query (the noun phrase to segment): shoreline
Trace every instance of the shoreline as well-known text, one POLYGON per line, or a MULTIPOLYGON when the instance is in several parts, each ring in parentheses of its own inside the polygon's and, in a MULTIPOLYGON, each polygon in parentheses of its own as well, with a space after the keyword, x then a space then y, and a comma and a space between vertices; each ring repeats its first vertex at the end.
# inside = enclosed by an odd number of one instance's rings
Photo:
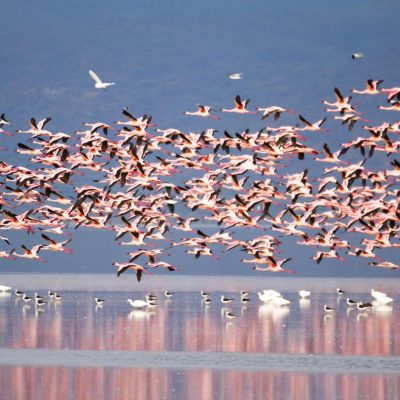
POLYGON ((272 353, 266 354, 230 352, 202 352, 170 351, 166 352, 101 350, 86 350, 0 349, 0 366, 22 366, 43 367, 47 366, 60 367, 96 367, 129 368, 174 369, 180 370, 199 369, 259 371, 273 371, 342 374, 346 373, 361 374, 400 374, 400 357, 356 356, 300 354, 286 354, 272 353))
POLYGON ((204 289, 211 291, 218 291, 222 289, 226 291, 239 291, 243 289, 256 292, 265 289, 272 288, 289 293, 304 289, 323 292, 335 291, 337 286, 352 293, 364 293, 372 288, 392 293, 400 293, 400 289, 397 279, 389 278, 363 277, 298 277, 268 276, 262 277, 256 276, 252 277, 235 275, 230 276, 178 275, 159 275, 145 276, 141 283, 137 282, 134 275, 128 275, 118 278, 115 274, 93 273, 59 273, 55 274, 33 273, 2 273, 0 277, 0 284, 23 290, 46 290, 50 289, 60 291, 84 291, 99 290, 111 292, 116 291, 131 291, 162 290, 166 289, 185 292, 198 291, 204 289))

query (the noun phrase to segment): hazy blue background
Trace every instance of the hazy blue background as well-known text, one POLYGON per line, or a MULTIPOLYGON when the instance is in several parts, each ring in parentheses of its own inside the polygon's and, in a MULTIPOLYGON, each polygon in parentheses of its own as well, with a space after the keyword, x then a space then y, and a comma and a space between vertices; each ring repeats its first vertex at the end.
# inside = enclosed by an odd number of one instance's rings
MULTIPOLYGON (((275 2, 263 1, 119 1, 39 1, 3 0, 0 36, 2 45, 0 69, 1 88, 0 109, 13 124, 12 129, 25 129, 30 118, 53 117, 48 129, 69 133, 82 129, 82 122, 102 121, 109 123, 121 118, 121 111, 126 105, 134 115, 151 114, 160 128, 175 128, 197 132, 209 128, 234 130, 257 129, 274 122, 263 123, 256 117, 228 115, 218 122, 182 116, 184 110, 194 110, 196 103, 230 108, 235 94, 251 99, 250 108, 278 105, 294 109, 312 121, 324 117, 322 99, 333 100, 333 87, 338 86, 345 95, 353 88, 363 88, 366 78, 383 79, 385 87, 399 86, 399 62, 400 50, 398 29, 399 1, 357 1, 345 2, 292 0, 275 2), (88 73, 89 68, 95 70, 103 80, 117 84, 106 92, 96 90, 88 73), (226 78, 229 72, 243 72, 243 80, 235 81, 226 78), (364 59, 352 61, 351 54, 356 51, 365 53, 364 59)), ((2 262, 4 271, 112 271, 111 261, 126 261, 126 248, 121 249, 114 243, 112 233, 82 231, 75 233, 73 245, 75 252, 73 256, 45 254, 49 262, 45 265, 27 261, 2 262)), ((347 264, 325 261, 319 267, 308 259, 317 249, 282 247, 285 252, 282 256, 296 259, 288 266, 306 275, 353 274, 378 274, 398 276, 398 271, 374 270, 366 265, 366 260, 351 259, 347 264)), ((248 266, 237 262, 243 253, 230 254, 219 263, 205 259, 186 258, 181 272, 208 273, 253 273, 248 266)), ((358 97, 353 101, 376 125, 395 116, 376 109, 376 100, 358 97)), ((319 146, 328 139, 332 148, 361 134, 358 126, 353 133, 327 136, 310 135, 308 144, 319 146)), ((281 117, 280 124, 292 124, 298 120, 296 115, 281 117)), ((396 249, 381 254, 395 262, 400 254, 396 249)))

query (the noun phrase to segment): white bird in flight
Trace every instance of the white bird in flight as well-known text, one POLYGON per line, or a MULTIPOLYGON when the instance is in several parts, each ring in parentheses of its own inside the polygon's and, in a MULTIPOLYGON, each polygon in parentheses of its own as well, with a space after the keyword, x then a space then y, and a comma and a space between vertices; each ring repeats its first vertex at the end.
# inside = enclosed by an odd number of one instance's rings
POLYGON ((242 74, 244 73, 233 73, 229 74, 229 79, 233 80, 237 80, 242 79, 242 74))
POLYGON ((89 74, 93 79, 96 83, 95 82, 95 87, 99 89, 105 89, 109 86, 115 85, 115 83, 110 83, 102 82, 101 80, 96 73, 91 70, 89 70, 89 74))
POLYGON ((364 56, 364 54, 360 52, 356 52, 352 54, 352 58, 353 60, 356 59, 363 58, 364 56))

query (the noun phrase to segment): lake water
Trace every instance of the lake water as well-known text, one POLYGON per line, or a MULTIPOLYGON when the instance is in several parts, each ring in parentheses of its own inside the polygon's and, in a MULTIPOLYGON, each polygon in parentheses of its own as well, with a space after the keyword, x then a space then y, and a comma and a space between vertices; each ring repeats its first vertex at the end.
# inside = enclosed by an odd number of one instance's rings
POLYGON ((33 294, 36 290, 45 297, 48 289, 60 291, 64 298, 59 302, 51 300, 43 306, 28 305, 12 293, 0 296, 0 389, 3 399, 88 399, 117 399, 139 398, 154 399, 244 399, 397 399, 400 395, 400 322, 398 305, 400 290, 393 279, 314 279, 223 277, 167 277, 148 279, 140 286, 132 279, 117 280, 113 275, 89 275, 3 274, 0 282, 33 294), (393 303, 362 312, 347 306, 345 296, 364 301, 371 301, 370 288, 385 290, 394 298, 393 303), (289 307, 273 307, 259 301, 255 292, 271 288, 277 289, 292 302, 289 307), (136 311, 126 302, 127 298, 143 298, 146 293, 156 294, 159 298, 157 307, 136 311), (222 294, 236 299, 229 308, 238 318, 226 319, 224 306, 219 299, 222 294), (299 301, 298 289, 312 289, 310 301, 299 301), (200 289, 210 290, 211 306, 205 306, 200 295, 200 289), (239 289, 248 290, 251 301, 245 305, 240 304, 239 289), (95 307, 94 296, 106 299, 103 307, 95 307), (164 289, 177 290, 170 301, 163 294, 164 289), (331 314, 324 313, 323 304, 329 304, 337 310, 331 314), (339 286, 346 290, 346 295, 338 296, 335 289, 339 286))

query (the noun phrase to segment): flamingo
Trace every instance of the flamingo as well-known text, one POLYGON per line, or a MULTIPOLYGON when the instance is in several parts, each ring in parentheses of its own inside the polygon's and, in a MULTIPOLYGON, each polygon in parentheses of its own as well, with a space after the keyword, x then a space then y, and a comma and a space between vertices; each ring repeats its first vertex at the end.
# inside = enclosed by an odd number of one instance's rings
POLYGON ((350 106, 351 96, 345 97, 344 98, 342 94, 340 91, 336 86, 334 89, 334 93, 336 98, 336 102, 329 102, 325 100, 324 99, 323 104, 334 107, 338 108, 340 111, 342 108, 343 107, 350 106))
MULTIPOLYGON (((155 134, 146 131, 151 125, 151 116, 134 117, 126 108, 122 111, 127 120, 114 122, 122 129, 100 122, 84 124, 84 130, 73 134, 55 133, 46 130, 50 117, 37 122, 33 117, 30 121, 31 129, 23 132, 30 133, 29 143, 19 140, 14 145, 27 163, 24 167, 1 161, 0 229, 33 231, 37 225, 45 242, 40 250, 62 250, 67 242, 47 237, 48 232, 64 234, 67 226, 83 226, 114 231, 118 242, 126 233, 133 239, 122 244, 141 247, 131 250, 129 265, 140 256, 145 257, 146 265, 132 268, 137 274, 159 267, 174 271, 178 268, 161 260, 167 249, 156 248, 152 240, 171 241, 165 233, 173 227, 191 233, 194 238, 171 242, 169 249, 179 245, 189 246, 188 252, 198 257, 213 254, 209 245, 223 246, 225 251, 237 248, 249 255, 247 262, 257 265, 254 269, 276 271, 283 269, 277 257, 280 242, 272 238, 257 237, 251 240, 238 240, 235 232, 227 231, 230 227, 262 229, 270 229, 272 234, 295 235, 301 238, 304 245, 328 246, 335 251, 344 246, 351 255, 373 258, 374 266, 397 268, 397 264, 381 261, 375 257, 375 249, 398 247, 398 190, 395 184, 400 174, 400 163, 396 156, 400 150, 400 142, 393 138, 400 133, 400 122, 384 123, 378 126, 364 126, 368 134, 342 144, 336 152, 331 152, 329 143, 323 144, 322 157, 314 160, 331 163, 333 167, 322 169, 323 179, 318 179, 319 170, 311 166, 314 177, 308 177, 306 172, 298 173, 295 157, 302 159, 307 154, 317 155, 320 151, 302 144, 306 139, 298 132, 302 130, 319 131, 326 117, 312 124, 301 116, 304 126, 266 127, 254 132, 244 128, 233 134, 210 129, 200 133, 168 129, 155 129, 155 134), (198 210, 204 220, 219 224, 221 229, 218 233, 206 233, 193 229, 194 219, 199 219, 198 210), (356 247, 339 236, 347 232, 357 232, 361 237, 361 247, 356 247), (377 151, 391 158, 377 171, 370 160, 377 151), (340 160, 347 151, 350 161, 360 150, 363 160, 350 163, 340 160), (195 175, 186 181, 183 174, 187 169, 196 170, 195 175), (321 229, 313 238, 308 230, 316 228, 321 229), (116 215, 125 224, 122 228, 114 221, 116 215), (181 216, 185 209, 193 213, 190 218, 181 216), (292 173, 284 175, 281 169, 289 167, 292 173), (94 172, 83 176, 84 169, 89 169, 94 172), (82 184, 80 179, 94 182, 82 184)), ((362 113, 350 106, 350 96, 345 98, 335 87, 336 102, 328 103, 337 114, 334 118, 352 127, 362 113)), ((390 103, 380 108, 397 110, 397 91, 379 89, 380 81, 371 81, 367 92, 375 91, 390 96, 390 103)), ((243 101, 236 95, 234 109, 229 112, 247 113, 248 100, 243 101)), ((329 257, 331 252, 319 252, 316 262, 329 257)), ((4 257, 15 255, 15 249, 0 254, 4 257)), ((273 107, 256 109, 266 115, 273 107)), ((275 108, 274 117, 286 111, 275 108)), ((204 107, 204 114, 212 112, 204 107)))
POLYGON ((340 120, 342 121, 342 125, 348 124, 348 129, 351 131, 355 123, 360 120, 365 122, 369 122, 369 121, 356 115, 352 113, 341 116, 334 116, 334 119, 340 120))
POLYGON ((263 113, 261 120, 268 118, 272 113, 274 117, 274 120, 278 120, 281 114, 285 112, 290 113, 294 113, 295 111, 290 109, 286 109, 278 106, 269 106, 271 107, 261 108, 257 108, 256 110, 263 113))
POLYGON ((42 135, 51 135, 50 131, 44 129, 47 124, 47 123, 51 121, 51 118, 49 117, 43 119, 36 123, 36 119, 32 117, 30 120, 30 123, 31 129, 27 130, 18 130, 15 132, 20 133, 31 133, 34 137, 42 135))
POLYGON ((391 101, 395 98, 397 98, 397 100, 400 100, 399 98, 400 94, 400 87, 393 87, 391 88, 381 88, 381 93, 385 93, 387 95, 387 99, 389 103, 391 101))
POLYGON ((116 121, 115 123, 119 125, 126 125, 134 127, 138 127, 143 129, 149 126, 156 126, 156 124, 151 124, 152 117, 150 116, 144 115, 138 118, 134 117, 125 107, 122 112, 125 117, 127 117, 128 121, 116 121))
POLYGON ((41 245, 36 245, 29 249, 24 245, 21 245, 21 246, 24 251, 22 254, 14 253, 13 254, 18 257, 29 259, 32 259, 44 262, 46 261, 40 257, 39 256, 38 254, 40 250, 45 246, 41 245))
POLYGON ((339 157, 344 153, 344 149, 340 149, 334 153, 332 153, 327 143, 324 143, 323 148, 323 150, 326 156, 325 158, 315 158, 316 161, 326 162, 333 163, 342 163, 345 161, 340 160, 339 157))
POLYGON ((41 249, 41 250, 56 251, 62 252, 64 253, 71 254, 74 250, 63 247, 73 239, 69 239, 61 242, 58 242, 50 238, 46 235, 42 233, 41 237, 50 243, 47 245, 43 245, 41 249))
POLYGON ((335 258, 340 260, 341 261, 345 261, 345 258, 341 257, 336 251, 334 246, 333 245, 329 252, 317 252, 315 256, 311 257, 311 258, 319 264, 323 259, 331 258, 335 258))
POLYGON ((400 269, 400 266, 394 263, 387 261, 381 261, 379 262, 370 262, 367 264, 372 266, 384 268, 391 269, 400 269))
POLYGON ((327 131, 329 130, 325 128, 321 128, 322 124, 324 124, 327 119, 327 117, 322 118, 324 119, 319 120, 314 123, 311 123, 307 120, 301 115, 299 115, 299 119, 306 125, 302 128, 297 128, 297 130, 306 131, 327 131))
POLYGON ((159 268, 164 268, 168 270, 169 271, 176 271, 177 269, 178 268, 168 263, 162 261, 158 261, 160 262, 148 263, 149 268, 150 267, 154 268, 158 267, 159 268))
POLYGON ((142 277, 142 274, 145 270, 146 269, 142 266, 138 264, 129 262, 130 263, 122 263, 114 262, 111 264, 118 267, 117 274, 118 277, 124 272, 129 269, 135 270, 137 280, 139 283, 142 277))
POLYGON ((213 119, 219 120, 221 118, 216 116, 215 116, 210 113, 213 109, 213 108, 209 106, 205 106, 198 104, 197 103, 198 109, 198 110, 194 112, 186 111, 183 113, 186 115, 198 116, 203 117, 210 117, 213 119))
POLYGON ((289 258, 280 260, 275 260, 272 256, 268 256, 267 258, 267 262, 268 266, 266 267, 261 267, 257 266, 253 267, 254 270, 261 271, 282 272, 292 274, 296 272, 292 270, 287 270, 282 268, 283 265, 293 259, 289 258))
POLYGON ((391 105, 389 106, 378 106, 379 109, 383 110, 396 111, 400 111, 400 101, 394 101, 396 102, 391 102, 391 105))
POLYGON ((222 112, 227 112, 243 114, 257 114, 257 112, 255 111, 251 111, 247 110, 248 102, 249 104, 250 99, 245 100, 241 100, 240 96, 238 95, 237 95, 234 100, 235 107, 231 109, 220 108, 222 112))
POLYGON ((380 92, 378 88, 379 86, 383 81, 384 80, 376 80, 368 79, 365 84, 365 89, 363 90, 352 89, 353 94, 354 93, 361 94, 368 94, 372 95, 379 94, 380 92))
POLYGON ((233 319, 237 318, 237 315, 233 314, 231 311, 227 310, 225 312, 225 317, 229 319, 233 319))

